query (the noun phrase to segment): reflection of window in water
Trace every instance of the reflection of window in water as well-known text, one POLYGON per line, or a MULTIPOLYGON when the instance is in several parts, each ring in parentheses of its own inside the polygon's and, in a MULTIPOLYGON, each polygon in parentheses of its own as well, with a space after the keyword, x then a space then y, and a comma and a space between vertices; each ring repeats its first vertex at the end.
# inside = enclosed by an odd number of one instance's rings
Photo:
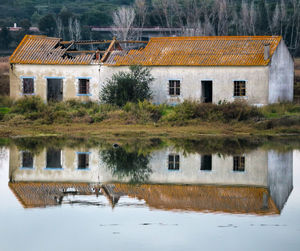
POLYGON ((89 154, 87 153, 78 153, 78 169, 88 169, 89 167, 89 154))
POLYGON ((169 155, 168 166, 168 170, 179 170, 180 166, 180 159, 179 155, 175 154, 171 154, 169 155))
POLYGON ((233 171, 238 172, 244 172, 245 170, 245 157, 243 156, 234 156, 233 159, 233 171))
POLYGON ((58 149, 49 148, 47 151, 47 159, 46 168, 62 168, 61 161, 61 151, 62 150, 58 149))
POLYGON ((25 168, 33 168, 33 156, 31 152, 25 151, 23 152, 22 153, 22 167, 25 168))
POLYGON ((201 158, 201 170, 206 171, 211 171, 212 169, 212 155, 202 155, 201 158))

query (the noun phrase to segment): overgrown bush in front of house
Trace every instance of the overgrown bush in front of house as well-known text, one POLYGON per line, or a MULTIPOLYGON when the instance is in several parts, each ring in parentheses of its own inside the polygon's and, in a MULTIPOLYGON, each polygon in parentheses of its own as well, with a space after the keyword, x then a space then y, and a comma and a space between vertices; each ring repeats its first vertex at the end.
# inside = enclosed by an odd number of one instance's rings
POLYGON ((173 110, 163 117, 163 120, 167 121, 182 122, 187 121, 193 119, 199 119, 203 121, 215 121, 228 122, 233 120, 236 121, 243 121, 251 119, 258 119, 264 117, 259 108, 249 105, 244 102, 240 101, 230 103, 228 102, 224 102, 220 104, 206 103, 201 103, 194 101, 184 101, 182 104, 175 106, 173 110))
POLYGON ((100 93, 100 99, 102 103, 105 103, 119 106, 120 107, 124 106, 128 102, 138 103, 139 101, 148 100, 151 98, 151 94, 150 85, 154 79, 151 74, 149 68, 144 67, 137 65, 133 66, 130 66, 130 71, 126 72, 122 71, 113 75, 111 79, 109 79, 107 83, 103 88, 100 93))

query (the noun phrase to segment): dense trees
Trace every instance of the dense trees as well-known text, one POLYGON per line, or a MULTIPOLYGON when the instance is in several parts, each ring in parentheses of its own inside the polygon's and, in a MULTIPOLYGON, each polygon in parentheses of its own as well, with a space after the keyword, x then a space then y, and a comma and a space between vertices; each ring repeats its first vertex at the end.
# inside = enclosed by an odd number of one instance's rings
POLYGON ((151 27, 156 26, 181 28, 177 35, 282 35, 293 53, 299 53, 300 9, 300 0, 108 0, 87 0, 83 2, 79 0, 16 0, 12 1, 1 0, 0 7, 0 26, 11 26, 15 22, 27 29, 29 24, 38 25, 43 33, 50 35, 57 35, 67 39, 77 36, 85 39, 94 38, 98 35, 82 28, 90 26, 102 26, 123 27, 122 31, 114 29, 112 33, 122 39, 141 37, 141 32, 132 32, 132 27, 151 27), (81 30, 80 37, 77 33, 81 30))

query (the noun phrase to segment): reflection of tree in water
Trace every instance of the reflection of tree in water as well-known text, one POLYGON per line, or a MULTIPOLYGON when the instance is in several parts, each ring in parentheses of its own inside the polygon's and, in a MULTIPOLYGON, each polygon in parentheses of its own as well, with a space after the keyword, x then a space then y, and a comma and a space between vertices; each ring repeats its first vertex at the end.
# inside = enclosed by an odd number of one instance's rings
POLYGON ((149 162, 149 155, 139 154, 136 152, 126 152, 123 148, 119 147, 113 149, 105 150, 100 153, 102 159, 106 164, 112 173, 112 175, 120 179, 126 178, 130 178, 130 182, 135 183, 141 183, 147 181, 149 177, 152 172, 151 168, 148 166, 149 162))

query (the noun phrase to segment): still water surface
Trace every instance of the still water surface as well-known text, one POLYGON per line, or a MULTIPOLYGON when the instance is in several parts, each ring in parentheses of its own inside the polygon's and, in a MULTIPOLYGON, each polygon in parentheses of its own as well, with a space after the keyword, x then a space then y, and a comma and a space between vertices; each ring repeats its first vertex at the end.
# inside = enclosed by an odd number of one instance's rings
POLYGON ((231 139, 207 139, 196 141, 165 141, 154 139, 144 142, 137 141, 119 142, 64 140, 52 138, 48 139, 18 139, 8 142, 1 148, 0 175, 0 250, 178 250, 300 250, 300 157, 299 144, 289 144, 289 141, 255 141, 231 139))

